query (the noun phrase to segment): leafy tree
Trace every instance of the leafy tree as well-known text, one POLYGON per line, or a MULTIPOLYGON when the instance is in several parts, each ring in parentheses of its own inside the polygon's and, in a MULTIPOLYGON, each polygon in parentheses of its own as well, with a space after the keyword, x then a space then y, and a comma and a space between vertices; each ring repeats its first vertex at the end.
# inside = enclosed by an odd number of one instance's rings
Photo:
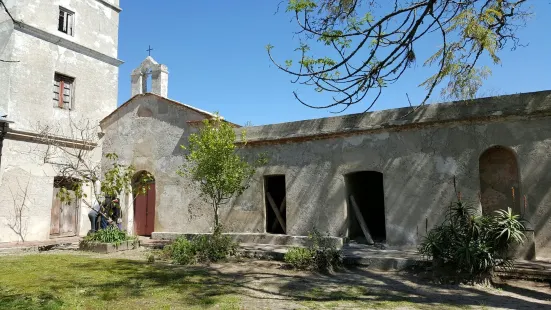
POLYGON ((440 47, 423 62, 427 66, 436 66, 436 72, 419 84, 428 90, 421 104, 426 102, 438 85, 444 83, 441 96, 451 98, 473 98, 483 81, 490 73, 490 69, 477 66, 483 56, 489 56, 495 65, 501 61, 497 54, 511 41, 513 49, 517 47, 518 39, 514 34, 529 14, 522 9, 526 0, 399 0, 392 1, 362 0, 287 0, 287 11, 292 13, 299 28, 300 42, 296 50, 300 55, 297 62, 289 58, 283 64, 275 61, 272 54, 273 46, 267 45, 268 54, 273 63, 296 78, 294 82, 314 86, 317 92, 328 92, 333 94, 333 102, 320 106, 314 106, 305 102, 294 92, 295 97, 304 105, 315 108, 343 107, 343 110, 367 97, 370 101, 367 110, 371 108, 381 94, 384 87, 400 79, 404 72, 414 64, 423 38, 434 36, 440 41, 440 47), (320 51, 319 46, 330 49, 326 56, 314 56, 320 51))
POLYGON ((38 123, 34 131, 39 133, 37 140, 47 147, 33 149, 30 154, 35 153, 40 161, 51 166, 57 177, 53 180, 60 189, 57 196, 62 202, 70 203, 75 200, 80 200, 89 208, 93 207, 86 198, 101 204, 105 198, 119 196, 123 193, 128 193, 134 190, 134 195, 144 194, 148 188, 148 181, 152 179, 151 173, 141 173, 137 180, 133 180, 135 174, 135 169, 133 165, 124 165, 120 163, 118 155, 114 153, 105 154, 103 170, 97 158, 98 147, 102 141, 99 137, 99 129, 97 124, 85 119, 74 121, 70 116, 68 123, 42 125, 38 123), (93 197, 89 197, 84 190, 85 185, 91 185, 93 197), (138 185, 132 188, 133 181, 138 185))
MULTIPOLYGON (((214 215, 215 231, 219 224, 219 209, 221 205, 225 204, 232 198, 240 195, 248 187, 256 168, 267 162, 266 156, 262 154, 251 164, 237 153, 236 138, 233 126, 216 115, 213 119, 205 119, 201 128, 198 133, 190 135, 188 148, 182 145, 182 149, 187 149, 186 162, 177 172, 182 176, 187 176, 199 184, 200 191, 205 200, 211 204, 214 215)), ((241 139, 245 143, 245 131, 242 131, 241 139)))

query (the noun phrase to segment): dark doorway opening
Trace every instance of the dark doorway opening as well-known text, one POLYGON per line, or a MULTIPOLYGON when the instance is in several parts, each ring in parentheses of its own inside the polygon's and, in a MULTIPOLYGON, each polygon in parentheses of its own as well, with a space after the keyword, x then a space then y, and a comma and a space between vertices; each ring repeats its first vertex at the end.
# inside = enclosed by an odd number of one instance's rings
POLYGON ((276 234, 286 234, 286 190, 285 175, 272 175, 264 177, 265 200, 266 212, 266 232, 276 234))
POLYGON ((385 213, 384 200, 383 173, 372 171, 362 171, 349 174, 345 176, 345 181, 347 192, 347 197, 349 220, 349 230, 348 235, 350 240, 354 240, 359 243, 368 243, 362 230, 355 211, 351 203, 351 196, 353 197, 360 211, 362 217, 365 222, 371 236, 374 242, 383 243, 386 241, 385 213))

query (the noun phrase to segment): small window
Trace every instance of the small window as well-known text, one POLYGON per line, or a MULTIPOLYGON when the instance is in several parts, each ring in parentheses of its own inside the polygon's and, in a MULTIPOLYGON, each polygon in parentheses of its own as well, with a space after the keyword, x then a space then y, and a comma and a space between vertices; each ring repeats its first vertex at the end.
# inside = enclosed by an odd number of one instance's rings
POLYGON ((74 13, 64 8, 60 7, 59 14, 59 19, 58 30, 69 35, 73 36, 74 31, 74 13))
POLYGON ((73 102, 74 82, 74 78, 69 77, 55 72, 54 81, 54 86, 53 90, 54 98, 53 96, 54 102, 54 106, 64 109, 68 109, 69 110, 73 109, 73 102))

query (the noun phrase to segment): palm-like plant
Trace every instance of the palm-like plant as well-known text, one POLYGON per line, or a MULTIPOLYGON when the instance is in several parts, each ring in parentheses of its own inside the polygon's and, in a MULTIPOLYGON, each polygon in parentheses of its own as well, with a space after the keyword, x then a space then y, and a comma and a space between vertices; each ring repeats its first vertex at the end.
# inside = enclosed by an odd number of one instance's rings
POLYGON ((451 204, 446 213, 444 222, 430 231, 424 239, 419 248, 420 253, 436 262, 447 266, 458 273, 474 277, 489 273, 497 266, 509 266, 513 263, 508 251, 512 243, 522 243, 525 237, 523 233, 524 227, 518 216, 512 212, 511 208, 496 211, 494 215, 479 215, 477 209, 471 204, 459 200, 451 204))

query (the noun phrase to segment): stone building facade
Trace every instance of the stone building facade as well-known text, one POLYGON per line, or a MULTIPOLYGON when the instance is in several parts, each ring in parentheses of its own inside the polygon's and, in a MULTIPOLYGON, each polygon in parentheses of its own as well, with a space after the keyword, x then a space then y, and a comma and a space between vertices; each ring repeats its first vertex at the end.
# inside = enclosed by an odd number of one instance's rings
MULTIPOLYGON (((3 142, 0 172, 0 242, 20 241, 22 232, 15 232, 12 226, 21 216, 25 240, 45 240, 59 235, 50 229, 57 224, 52 223, 53 186, 55 173, 50 166, 41 163, 29 150, 41 150, 45 145, 37 143, 37 128, 46 125, 55 126, 64 138, 73 138, 67 134, 71 120, 79 123, 83 119, 96 124, 116 108, 118 91, 118 66, 123 63, 117 59, 118 43, 119 0, 8 0, 3 3, 16 21, 15 24, 4 11, 0 11, 0 59, 13 62, 0 62, 0 108, 12 123, 3 132, 3 142), (18 215, 13 209, 24 204, 26 209, 18 215)), ((85 234, 89 228, 87 209, 76 206, 77 210, 67 216, 68 226, 61 229, 60 235, 85 234)), ((98 161, 101 151, 98 147, 98 161)))
MULTIPOLYGON (((239 150, 247 158, 266 151, 271 159, 266 166, 258 170, 245 193, 221 209, 221 221, 237 240, 249 242, 284 243, 301 242, 296 236, 304 236, 314 227, 339 239, 365 241, 349 198, 353 197, 374 240, 392 247, 411 247, 419 244, 426 232, 442 221, 445 210, 457 196, 453 184, 464 200, 472 202, 484 213, 509 207, 529 221, 527 256, 551 257, 551 174, 546 170, 551 164, 551 92, 546 91, 424 106, 413 112, 407 108, 287 123, 234 129, 239 133, 246 129, 247 143, 239 150), (278 209, 283 221, 282 226, 273 209, 278 209)), ((185 158, 180 145, 185 145, 190 134, 197 131, 197 124, 211 114, 171 100, 159 93, 133 93, 133 97, 101 122, 105 137, 103 152, 117 152, 124 163, 133 164, 141 171, 147 171, 155 176, 155 189, 149 196, 149 217, 153 216, 152 238, 173 238, 179 234, 209 232, 212 227, 212 209, 200 198, 196 185, 175 173, 185 158)), ((138 216, 134 214, 136 203, 130 196, 126 198, 126 228, 134 232, 138 216)))

